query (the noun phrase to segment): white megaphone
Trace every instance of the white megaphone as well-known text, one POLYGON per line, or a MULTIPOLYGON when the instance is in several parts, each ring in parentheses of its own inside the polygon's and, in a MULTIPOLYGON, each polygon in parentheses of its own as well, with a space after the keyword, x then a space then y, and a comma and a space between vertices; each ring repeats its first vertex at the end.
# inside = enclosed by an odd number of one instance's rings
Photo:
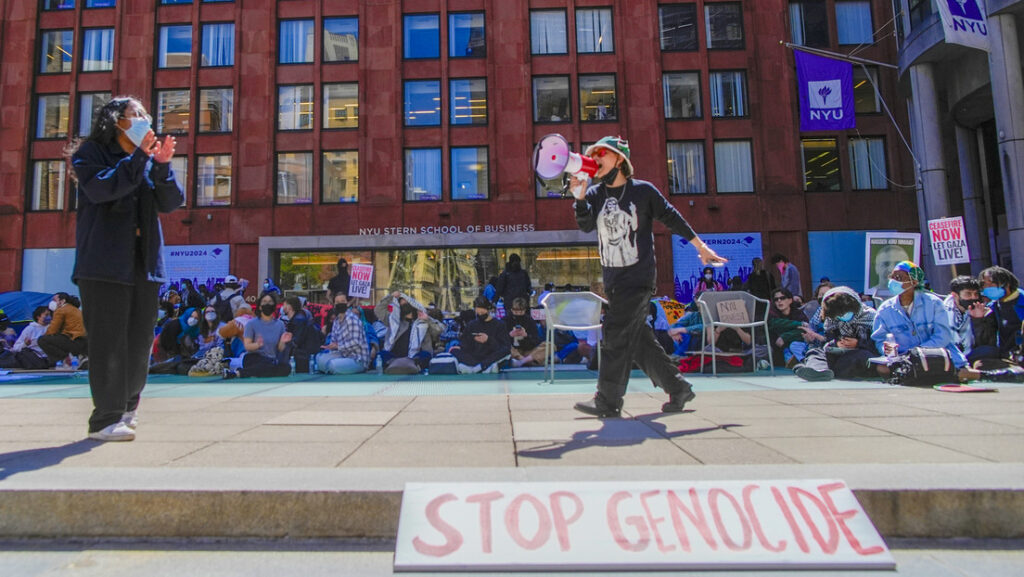
POLYGON ((593 178, 598 169, 597 162, 590 158, 571 151, 568 141, 561 134, 550 134, 543 137, 535 148, 533 160, 537 179, 549 190, 559 189, 563 195, 567 192, 568 182, 564 175, 568 174, 583 179, 593 178))

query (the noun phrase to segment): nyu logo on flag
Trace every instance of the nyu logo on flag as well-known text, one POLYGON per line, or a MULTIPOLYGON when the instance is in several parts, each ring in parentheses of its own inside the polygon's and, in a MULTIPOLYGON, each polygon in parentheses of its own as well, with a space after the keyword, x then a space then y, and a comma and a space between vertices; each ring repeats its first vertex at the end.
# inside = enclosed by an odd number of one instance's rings
POLYGON ((854 128, 855 124, 852 72, 852 67, 850 63, 819 56, 797 50, 795 54, 797 68, 801 109, 801 131, 838 130, 854 128))
POLYGON ((957 44, 988 51, 988 36, 986 11, 982 0, 939 0, 938 7, 944 30, 946 43, 957 44))

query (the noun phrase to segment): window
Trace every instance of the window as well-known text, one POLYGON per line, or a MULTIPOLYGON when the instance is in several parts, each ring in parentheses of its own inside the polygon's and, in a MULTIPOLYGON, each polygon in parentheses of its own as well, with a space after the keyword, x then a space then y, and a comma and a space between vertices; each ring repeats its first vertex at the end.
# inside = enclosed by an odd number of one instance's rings
POLYGON ((664 106, 666 119, 686 119, 702 117, 699 72, 670 72, 663 75, 664 106))
MULTIPOLYGON (((179 155, 175 155, 171 160, 171 169, 173 172, 175 181, 181 189, 183 191, 187 191, 188 161, 187 157, 179 155)), ((187 193, 183 197, 182 206, 187 206, 187 193)))
POLYGON ((875 84, 877 84, 877 67, 867 67, 867 73, 864 68, 858 65, 853 67, 853 78, 855 106, 856 114, 877 113, 881 111, 878 95, 875 89, 875 84))
POLYGON ((188 133, 189 126, 190 89, 179 89, 177 90, 166 90, 158 91, 157 96, 156 125, 156 132, 161 134, 176 133, 188 133))
POLYGON ((405 15, 403 19, 404 57, 408 59, 422 59, 439 58, 440 44, 440 17, 436 14, 422 14, 418 15, 405 15))
POLYGON ((112 94, 107 92, 101 92, 99 93, 80 93, 79 99, 78 120, 79 127, 78 132, 79 136, 88 136, 96 119, 102 107, 112 98, 112 94))
POLYGON ((885 152, 885 140, 880 137, 867 137, 863 138, 850 138, 848 144, 850 159, 850 168, 852 175, 851 183, 854 190, 873 190, 888 189, 888 183, 885 152))
POLYGON ((714 3, 705 5, 705 24, 708 49, 744 49, 744 36, 742 12, 742 6, 738 3, 714 3))
POLYGON ((358 83, 341 83, 337 84, 323 84, 323 129, 358 128, 359 122, 358 87, 358 83))
POLYGON ((531 44, 531 53, 535 55, 554 54, 564 54, 568 53, 566 16, 564 10, 532 10, 530 14, 531 44))
POLYGON ((52 94, 38 96, 36 138, 46 139, 63 138, 67 137, 69 126, 69 95, 65 94, 52 94))
POLYGON ((425 149, 407 149, 405 153, 405 201, 441 201, 442 179, 442 161, 440 148, 427 148, 425 149))
POLYGON ((617 104, 615 82, 615 75, 594 75, 588 76, 580 75, 578 79, 579 85, 579 98, 581 121, 601 121, 617 119, 617 104))
POLYGON ((451 152, 451 200, 479 200, 488 198, 488 147, 452 147, 451 152))
POLYGON ((448 34, 449 46, 449 57, 456 58, 486 58, 485 18, 482 12, 475 13, 461 13, 449 14, 449 30, 448 34))
POLYGON ((75 6, 74 0, 43 0, 43 11, 64 10, 73 10, 75 6))
POLYGON ((200 132, 231 132, 233 128, 233 88, 209 88, 211 89, 200 89, 198 130, 200 132))
POLYGON ((752 146, 750 141, 714 141, 715 171, 718 193, 735 193, 754 192, 752 154, 752 146))
POLYGON ((471 79, 451 79, 449 92, 450 100, 450 125, 484 125, 488 123, 487 89, 485 78, 475 78, 471 79))
POLYGON ((404 100, 405 126, 439 126, 441 122, 441 103, 440 80, 426 80, 424 81, 405 81, 404 86, 404 100))
POLYGON ((202 45, 201 66, 208 67, 234 66, 234 23, 229 23, 204 24, 202 28, 202 45))
POLYGON ((707 192, 706 185, 704 150, 704 142, 667 142, 668 184, 670 194, 703 194, 707 192))
POLYGON ((693 51, 698 49, 697 20, 697 9, 696 4, 673 4, 659 7, 659 19, 661 46, 663 51, 693 51))
POLYGON ((804 178, 804 190, 813 192, 828 191, 839 191, 841 187, 840 171, 837 141, 833 139, 803 139, 801 144, 804 178))
POLYGON ((82 72, 97 71, 108 71, 113 69, 114 37, 114 29, 110 28, 90 29, 84 30, 83 37, 82 72))
POLYGON ((276 203, 281 204, 310 204, 312 200, 313 172, 313 162, 312 153, 305 152, 301 153, 277 153, 277 191, 276 203))
POLYGON ((229 206, 231 202, 232 176, 231 159, 229 155, 196 156, 196 206, 200 207, 209 206, 229 206))
POLYGON ((709 73, 709 80, 710 100, 713 117, 739 117, 747 115, 746 100, 745 71, 721 71, 709 73))
POLYGON ((167 5, 170 4, 191 4, 193 0, 161 0, 161 4, 167 5))
POLYGON ((314 62, 314 20, 284 20, 279 23, 279 40, 278 51, 280 64, 309 63, 314 62))
POLYGON ((570 107, 569 76, 558 76, 556 77, 539 77, 533 79, 534 122, 568 122, 572 120, 570 107))
POLYGON ((350 18, 325 18, 323 22, 324 29, 323 38, 323 54, 321 59, 325 62, 358 61, 358 18, 352 17, 350 18))
POLYGON ((35 211, 58 211, 63 209, 66 180, 65 162, 61 160, 34 161, 33 182, 30 210, 35 211))
POLYGON ((935 13, 934 0, 908 0, 909 10, 910 29, 914 29, 931 15, 935 13))
POLYGON ((69 30, 42 31, 41 36, 40 73, 66 73, 71 71, 72 67, 73 35, 73 31, 69 30))
POLYGON ((172 26, 161 26, 159 35, 158 58, 158 68, 186 68, 191 67, 192 26, 188 25, 176 25, 172 26))
POLYGON ((614 47, 612 21, 612 12, 610 8, 603 8, 599 9, 577 9, 576 14, 577 53, 593 53, 614 52, 614 47))
POLYGON ((842 45, 869 44, 873 42, 873 29, 871 7, 869 0, 844 0, 835 2, 838 43, 842 45))
POLYGON ((116 0, 85 0, 85 8, 107 8, 116 6, 116 0))
POLYGON ((789 13, 792 42, 798 45, 827 48, 829 44, 828 19, 827 8, 824 0, 801 0, 789 2, 789 13))
POLYGON ((321 198, 321 203, 353 203, 358 201, 358 151, 332 151, 323 153, 323 170, 321 198))
POLYGON ((294 86, 279 86, 278 118, 278 130, 308 130, 313 128, 313 85, 298 85, 294 86))

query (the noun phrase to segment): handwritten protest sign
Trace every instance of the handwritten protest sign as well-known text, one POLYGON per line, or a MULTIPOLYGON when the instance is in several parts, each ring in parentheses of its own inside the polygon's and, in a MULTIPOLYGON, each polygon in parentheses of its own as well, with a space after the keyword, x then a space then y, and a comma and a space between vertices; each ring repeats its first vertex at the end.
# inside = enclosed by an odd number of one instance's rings
POLYGON ((348 296, 363 298, 370 298, 372 289, 373 265, 354 263, 350 265, 350 282, 348 296))

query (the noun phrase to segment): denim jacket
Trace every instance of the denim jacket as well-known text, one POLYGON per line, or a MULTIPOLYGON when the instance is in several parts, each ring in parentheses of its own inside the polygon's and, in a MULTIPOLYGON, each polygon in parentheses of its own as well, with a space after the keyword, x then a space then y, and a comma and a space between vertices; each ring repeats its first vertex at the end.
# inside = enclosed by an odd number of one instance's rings
POLYGON ((946 348, 954 365, 958 368, 967 366, 967 360, 956 345, 945 307, 941 298, 929 292, 915 291, 912 309, 909 317, 906 310, 899 302, 898 296, 887 299, 879 306, 873 326, 872 338, 879 353, 883 353, 883 346, 887 333, 892 333, 902 354, 915 347, 923 347, 946 348))

